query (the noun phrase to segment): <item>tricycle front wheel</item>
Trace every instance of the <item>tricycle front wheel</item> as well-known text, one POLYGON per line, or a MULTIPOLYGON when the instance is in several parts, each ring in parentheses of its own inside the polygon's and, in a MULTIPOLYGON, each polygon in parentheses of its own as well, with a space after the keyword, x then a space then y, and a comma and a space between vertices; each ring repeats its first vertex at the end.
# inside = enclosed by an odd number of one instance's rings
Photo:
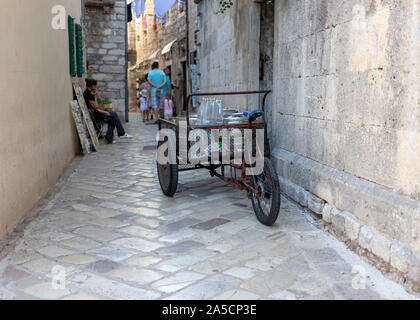
POLYGON ((252 185, 258 192, 257 194, 251 191, 251 201, 258 220, 265 225, 270 226, 274 224, 278 218, 281 200, 279 180, 276 172, 272 164, 270 159, 266 158, 264 160, 264 171, 259 175, 252 177, 252 185))

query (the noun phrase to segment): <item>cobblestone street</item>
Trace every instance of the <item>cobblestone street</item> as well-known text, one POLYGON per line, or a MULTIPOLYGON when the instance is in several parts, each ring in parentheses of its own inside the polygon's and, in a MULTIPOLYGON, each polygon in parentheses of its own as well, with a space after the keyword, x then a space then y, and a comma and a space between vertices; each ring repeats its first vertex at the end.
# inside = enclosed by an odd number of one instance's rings
POLYGON ((155 164, 155 145, 156 125, 146 125, 140 122, 138 115, 132 114, 130 123, 125 125, 134 140, 118 140, 116 145, 103 145, 99 152, 83 158, 63 186, 57 191, 38 217, 26 226, 23 237, 17 241, 15 248, 0 262, 0 299, 291 299, 412 299, 412 296, 349 250, 340 242, 311 223, 311 219, 294 203, 283 198, 278 222, 271 228, 258 223, 246 194, 210 176, 207 171, 193 171, 181 173, 178 192, 173 199, 163 196, 157 178, 155 164), (57 280, 65 267, 64 286, 57 286, 57 280), (366 288, 357 290, 352 287, 362 284, 365 275, 366 288))

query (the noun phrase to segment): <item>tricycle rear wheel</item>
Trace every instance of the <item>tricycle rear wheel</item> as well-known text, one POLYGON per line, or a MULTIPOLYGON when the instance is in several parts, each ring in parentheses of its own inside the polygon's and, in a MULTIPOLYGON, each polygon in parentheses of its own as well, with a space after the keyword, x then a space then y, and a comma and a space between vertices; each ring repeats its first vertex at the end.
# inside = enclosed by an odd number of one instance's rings
POLYGON ((254 211, 256 214, 258 220, 265 225, 270 226, 274 224, 278 218, 281 202, 280 187, 278 177, 273 165, 272 164, 270 159, 266 158, 264 160, 264 170, 260 175, 252 177, 252 186, 259 192, 257 194, 251 191, 251 199, 254 211))

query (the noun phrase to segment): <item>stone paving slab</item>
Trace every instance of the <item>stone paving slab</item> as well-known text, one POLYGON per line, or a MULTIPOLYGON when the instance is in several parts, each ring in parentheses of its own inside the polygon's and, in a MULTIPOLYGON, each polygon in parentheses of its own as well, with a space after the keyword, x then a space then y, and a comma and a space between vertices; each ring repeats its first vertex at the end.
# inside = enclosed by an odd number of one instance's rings
POLYGON ((95 248, 91 250, 87 251, 87 253, 96 256, 111 260, 116 262, 120 262, 136 254, 134 251, 131 251, 123 248, 117 247, 98 247, 100 248, 95 248))
POLYGON ((403 288, 385 277, 377 270, 350 251, 341 243, 315 226, 297 205, 283 198, 279 220, 271 228, 258 223, 247 195, 200 170, 181 173, 179 188, 173 199, 162 195, 157 177, 154 150, 143 150, 144 146, 155 146, 156 126, 147 126, 135 120, 125 126, 134 139, 130 141, 118 141, 113 145, 101 145, 99 152, 84 157, 63 188, 55 196, 55 201, 47 205, 41 214, 28 225, 14 248, 0 263, 0 299, 43 299, 84 300, 109 299, 226 299, 245 300, 268 299, 414 299, 403 288), (54 286, 61 278, 65 287, 54 286))

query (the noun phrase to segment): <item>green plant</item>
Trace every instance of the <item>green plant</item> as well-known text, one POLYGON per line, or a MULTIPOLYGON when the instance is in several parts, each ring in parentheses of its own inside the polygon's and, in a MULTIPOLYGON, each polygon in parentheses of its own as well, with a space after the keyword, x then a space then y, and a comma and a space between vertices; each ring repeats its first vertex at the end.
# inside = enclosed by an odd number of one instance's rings
POLYGON ((110 98, 106 97, 98 97, 98 104, 103 105, 111 104, 112 102, 112 100, 110 98))
POLYGON ((92 71, 91 70, 87 70, 86 74, 86 78, 88 79, 92 79, 93 77, 92 71))
POLYGON ((91 70, 89 68, 90 64, 90 60, 88 59, 86 59, 86 77, 87 79, 91 79, 93 78, 93 74, 91 70))
MULTIPOLYGON (((219 10, 214 13, 218 14, 222 14, 228 9, 232 7, 234 3, 232 2, 234 1, 228 1, 220 0, 219 2, 220 6, 219 10)), ((269 4, 273 3, 274 0, 265 0, 266 5, 267 4, 269 4)))
POLYGON ((221 0, 219 1, 220 7, 218 11, 216 11, 216 14, 223 14, 225 11, 233 6, 233 1, 225 1, 221 0))

